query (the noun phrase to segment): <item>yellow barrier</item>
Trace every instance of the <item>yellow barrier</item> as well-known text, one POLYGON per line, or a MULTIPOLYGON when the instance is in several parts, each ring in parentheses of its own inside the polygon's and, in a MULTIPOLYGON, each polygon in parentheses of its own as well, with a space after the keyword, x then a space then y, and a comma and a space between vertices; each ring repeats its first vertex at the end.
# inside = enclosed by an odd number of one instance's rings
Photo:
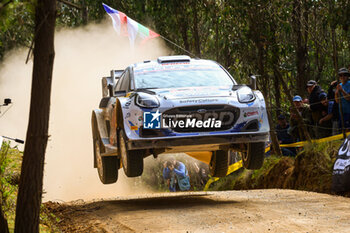
MULTIPOLYGON (((311 140, 312 143, 320 143, 325 142, 338 140, 343 139, 343 134, 340 134, 336 135, 323 138, 311 140)), ((309 142, 305 141, 301 141, 299 142, 288 144, 280 144, 280 147, 302 147, 309 142)), ((267 147, 265 150, 265 152, 268 152, 270 149, 270 147, 267 147)), ((350 132, 347 132, 346 135, 347 137, 350 133, 350 132)))
MULTIPOLYGON (((320 143, 329 141, 333 141, 343 139, 343 134, 340 134, 336 135, 324 138, 312 140, 312 143, 320 143)), ((237 161, 236 163, 229 166, 226 176, 232 173, 237 170, 243 166, 242 161, 241 159, 238 163, 237 161)), ((300 141, 302 142, 298 142, 290 144, 281 144, 280 147, 302 147, 309 142, 305 141, 300 141)), ((220 179, 221 178, 215 177, 211 177, 207 182, 203 190, 206 191, 207 191, 210 185, 220 179)), ((270 146, 265 149, 265 153, 269 151, 270 150, 270 146)), ((347 132, 346 135, 347 137, 350 133, 350 132, 347 132)))

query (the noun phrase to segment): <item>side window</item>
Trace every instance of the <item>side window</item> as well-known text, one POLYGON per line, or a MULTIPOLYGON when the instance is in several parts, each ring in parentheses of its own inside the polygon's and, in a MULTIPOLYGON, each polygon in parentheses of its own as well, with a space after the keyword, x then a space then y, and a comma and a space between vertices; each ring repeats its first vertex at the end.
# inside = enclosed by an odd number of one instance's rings
POLYGON ((130 81, 129 74, 129 70, 126 70, 123 80, 121 80, 122 82, 121 81, 121 86, 120 90, 125 91, 123 90, 128 91, 129 91, 129 85, 130 81))
POLYGON ((122 82, 125 76, 125 72, 124 72, 119 79, 116 85, 115 90, 116 91, 120 91, 121 85, 122 82))

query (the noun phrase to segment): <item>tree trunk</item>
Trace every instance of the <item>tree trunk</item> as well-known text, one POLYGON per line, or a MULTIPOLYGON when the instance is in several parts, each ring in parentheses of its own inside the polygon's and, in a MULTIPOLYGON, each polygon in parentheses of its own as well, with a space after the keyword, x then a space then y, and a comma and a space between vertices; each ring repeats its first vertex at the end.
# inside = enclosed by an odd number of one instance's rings
POLYGON ((188 51, 190 50, 190 46, 189 45, 187 31, 188 33, 188 20, 185 15, 184 12, 186 12, 186 6, 187 8, 186 2, 179 1, 181 2, 177 3, 179 4, 179 7, 176 7, 176 14, 177 24, 180 28, 181 33, 183 41, 184 48, 188 51))
POLYGON ((296 80, 297 88, 297 92, 302 96, 306 94, 305 86, 308 78, 307 73, 307 66, 308 56, 307 41, 308 37, 307 24, 308 23, 307 10, 303 9, 303 5, 303 0, 294 0, 293 7, 292 16, 293 22, 292 26, 296 37, 296 57, 297 75, 296 80))
POLYGON ((200 41, 198 25, 199 24, 198 15, 197 1, 192 1, 192 8, 194 16, 193 26, 194 44, 195 52, 196 56, 201 57, 200 45, 200 41))
POLYGON ((7 220, 6 219, 2 210, 2 207, 0 202, 0 232, 3 233, 9 233, 8 224, 7 220))
POLYGON ((17 202, 15 225, 15 232, 32 233, 39 232, 39 219, 42 194, 43 176, 44 160, 48 137, 48 128, 49 120, 52 74, 54 58, 54 33, 56 14, 56 0, 37 0, 35 8, 35 15, 34 58, 32 78, 32 85, 29 121, 26 138, 19 188, 17 202))
POLYGON ((277 33, 277 27, 276 25, 274 22, 270 23, 271 31, 275 33, 274 34, 270 39, 271 43, 271 63, 273 70, 273 76, 274 94, 276 105, 276 115, 278 116, 282 113, 281 108, 281 94, 280 81, 279 81, 282 76, 281 72, 279 71, 280 55, 279 47, 276 41, 277 33))
POLYGON ((271 109, 269 101, 265 101, 266 103, 267 110, 268 120, 270 127, 270 135, 271 139, 272 147, 273 154, 280 156, 282 156, 282 152, 279 144, 277 134, 274 127, 274 122, 272 116, 270 109, 271 111, 271 109))
POLYGON ((219 62, 219 35, 220 37, 219 32, 219 10, 216 6, 215 9, 215 45, 216 61, 219 62))
POLYGON ((88 23, 88 8, 85 0, 83 0, 81 4, 81 8, 82 20, 82 24, 85 25, 88 23))

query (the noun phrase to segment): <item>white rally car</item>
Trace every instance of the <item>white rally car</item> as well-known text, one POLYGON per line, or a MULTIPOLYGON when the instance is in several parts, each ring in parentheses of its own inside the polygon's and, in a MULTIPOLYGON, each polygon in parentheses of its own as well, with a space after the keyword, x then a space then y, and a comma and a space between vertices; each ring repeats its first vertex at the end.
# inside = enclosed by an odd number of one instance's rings
POLYGON ((228 155, 233 151, 241 152, 244 167, 250 169, 258 169, 263 165, 265 150, 265 144, 269 136, 269 127, 264 98, 261 92, 256 89, 255 77, 251 76, 251 85, 238 85, 231 75, 220 65, 213 61, 197 59, 192 59, 187 56, 165 56, 153 61, 148 61, 131 65, 124 70, 111 70, 111 76, 102 79, 102 88, 103 96, 99 108, 93 111, 92 116, 93 145, 94 149, 94 166, 97 167, 100 180, 105 184, 117 182, 119 168, 123 167, 125 174, 129 177, 140 176, 143 172, 143 159, 151 154, 156 158, 159 154, 178 152, 196 152, 209 151, 211 156, 209 167, 212 176, 225 176, 228 168, 228 155))

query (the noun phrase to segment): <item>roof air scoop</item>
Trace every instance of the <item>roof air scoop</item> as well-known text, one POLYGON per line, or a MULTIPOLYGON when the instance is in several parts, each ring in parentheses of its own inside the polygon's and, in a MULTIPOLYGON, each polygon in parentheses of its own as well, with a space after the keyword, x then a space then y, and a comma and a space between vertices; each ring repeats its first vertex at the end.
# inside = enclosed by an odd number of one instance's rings
POLYGON ((179 55, 177 56, 164 56, 160 57, 157 59, 158 63, 163 64, 163 63, 180 62, 190 62, 191 57, 184 55, 179 55))

